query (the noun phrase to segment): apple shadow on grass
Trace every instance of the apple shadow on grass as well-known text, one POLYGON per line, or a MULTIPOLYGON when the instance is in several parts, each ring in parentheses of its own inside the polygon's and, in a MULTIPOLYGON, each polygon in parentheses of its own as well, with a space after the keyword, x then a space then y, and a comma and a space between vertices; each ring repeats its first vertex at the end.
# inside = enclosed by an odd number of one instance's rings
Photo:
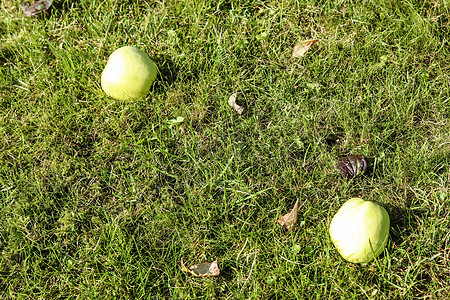
POLYGON ((419 221, 416 219, 426 217, 429 213, 429 209, 425 208, 421 208, 413 209, 406 207, 402 207, 390 204, 381 204, 387 211, 389 215, 390 219, 390 238, 394 245, 398 245, 402 244, 406 240, 410 240, 413 228, 417 228, 419 221))
MULTIPOLYGON (((153 90, 157 93, 164 92, 162 91, 167 90, 167 87, 172 85, 179 79, 180 69, 174 61, 170 57, 160 56, 150 56, 153 61, 154 61, 158 68, 158 74, 154 83, 153 90)), ((183 82, 193 81, 197 81, 199 76, 196 72, 190 72, 182 77, 183 82)))

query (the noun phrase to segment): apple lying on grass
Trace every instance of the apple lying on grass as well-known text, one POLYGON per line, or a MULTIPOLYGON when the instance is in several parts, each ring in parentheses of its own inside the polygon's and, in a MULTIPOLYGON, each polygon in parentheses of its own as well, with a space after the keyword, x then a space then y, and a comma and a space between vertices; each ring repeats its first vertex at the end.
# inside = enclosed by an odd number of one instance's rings
POLYGON ((146 95, 148 92, 157 75, 157 68, 154 62, 150 59, 146 53, 132 46, 126 46, 118 49, 111 54, 101 76, 101 86, 105 93, 111 97, 118 100, 135 100, 146 95))
POLYGON ((382 253, 386 245, 388 239, 390 224, 389 215, 383 207, 373 202, 364 200, 359 198, 352 198, 346 202, 338 211, 331 221, 329 229, 330 236, 333 243, 342 257, 348 261, 355 263, 365 263, 369 262, 382 253))

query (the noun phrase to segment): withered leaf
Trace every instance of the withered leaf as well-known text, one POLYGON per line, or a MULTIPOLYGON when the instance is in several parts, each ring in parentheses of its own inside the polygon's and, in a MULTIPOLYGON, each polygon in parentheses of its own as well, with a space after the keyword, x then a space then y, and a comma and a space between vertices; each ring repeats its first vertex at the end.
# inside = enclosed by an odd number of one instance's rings
POLYGON ((299 201, 298 198, 292 210, 288 213, 284 215, 276 221, 282 226, 285 226, 288 230, 289 231, 293 228, 297 221, 298 217, 298 205, 299 201))
POLYGON ((294 58, 303 56, 310 48, 313 45, 320 40, 316 39, 310 39, 312 40, 307 40, 301 41, 294 46, 291 58, 294 58))
POLYGON ((169 127, 179 124, 183 123, 185 119, 183 118, 185 117, 179 116, 175 119, 171 119, 165 122, 169 125, 169 127))
POLYGON ((191 266, 187 268, 184 263, 182 258, 181 260, 181 268, 183 272, 186 272, 191 274, 197 277, 204 277, 217 276, 220 274, 220 270, 218 266, 217 259, 214 261, 210 263, 203 263, 196 265, 191 266))
POLYGON ((22 2, 21 5, 20 5, 26 16, 31 16, 36 15, 40 13, 49 9, 49 8, 52 4, 53 0, 40 0, 32 3, 22 2))
POLYGON ((233 93, 230 97, 229 96, 228 103, 232 109, 233 108, 238 114, 242 114, 244 110, 244 108, 240 106, 236 103, 237 93, 233 93))

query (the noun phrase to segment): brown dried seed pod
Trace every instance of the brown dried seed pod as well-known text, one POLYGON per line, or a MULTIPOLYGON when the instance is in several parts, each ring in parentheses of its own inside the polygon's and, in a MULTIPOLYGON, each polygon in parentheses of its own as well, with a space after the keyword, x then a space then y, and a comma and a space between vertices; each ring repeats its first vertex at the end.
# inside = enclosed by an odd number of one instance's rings
POLYGON ((21 5, 20 5, 26 16, 31 16, 36 15, 40 13, 49 9, 49 8, 52 4, 53 0, 40 0, 32 3, 22 2, 21 5))
POLYGON ((350 156, 340 158, 338 161, 337 167, 341 173, 349 178, 353 178, 363 173, 367 170, 367 163, 365 157, 362 155, 348 155, 350 156))

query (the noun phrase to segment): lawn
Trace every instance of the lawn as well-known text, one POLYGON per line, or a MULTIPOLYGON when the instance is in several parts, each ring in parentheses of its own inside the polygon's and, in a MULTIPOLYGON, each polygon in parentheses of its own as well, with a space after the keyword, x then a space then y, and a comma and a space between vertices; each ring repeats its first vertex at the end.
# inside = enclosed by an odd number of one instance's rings
POLYGON ((450 299, 450 50, 450 5, 446 0, 364 1, 225 1, 55 0, 49 10, 34 16, 25 16, 18 0, 1 0, 0 9, 0 290, 3 299, 190 299, 450 299), (375 201, 386 207, 391 219, 390 237, 384 253, 368 264, 347 263, 335 249, 328 235, 328 224, 341 205, 352 196, 375 201), (160 73, 147 96, 135 101, 117 101, 104 94, 100 85, 101 73, 111 52, 128 44, 145 51, 156 63, 160 73), (363 175, 350 180, 341 175, 336 165, 338 158, 352 154, 365 155, 370 169, 363 175), (199 278, 181 271, 181 258, 187 265, 218 260, 220 276, 199 278), (276 223, 278 218, 290 211, 298 198, 299 212, 296 228, 290 232, 276 223), (292 50, 300 40, 320 39, 303 57, 291 58, 292 50), (244 113, 238 114, 227 102, 234 92, 244 113))

